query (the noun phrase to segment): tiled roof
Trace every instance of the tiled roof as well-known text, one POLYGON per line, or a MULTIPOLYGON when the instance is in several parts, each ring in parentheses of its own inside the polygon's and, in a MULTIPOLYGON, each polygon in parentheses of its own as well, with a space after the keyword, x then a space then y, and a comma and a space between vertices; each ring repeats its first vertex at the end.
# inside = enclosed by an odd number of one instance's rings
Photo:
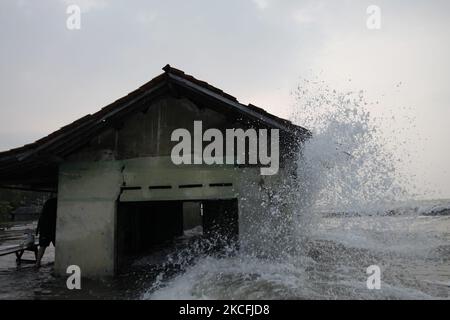
POLYGON ((0 152, 0 186, 5 175, 10 176, 14 174, 14 170, 24 170, 28 168, 35 168, 45 162, 42 157, 62 158, 86 143, 90 137, 132 111, 132 106, 146 99, 150 99, 164 88, 171 85, 179 86, 200 93, 218 101, 227 106, 231 109, 266 124, 271 127, 275 127, 293 134, 303 136, 311 135, 308 130, 293 124, 289 121, 275 116, 258 107, 251 104, 247 105, 242 104, 233 96, 205 82, 185 73, 180 70, 167 65, 163 68, 164 72, 137 89, 125 96, 106 106, 94 114, 89 114, 32 143, 11 150, 0 152))

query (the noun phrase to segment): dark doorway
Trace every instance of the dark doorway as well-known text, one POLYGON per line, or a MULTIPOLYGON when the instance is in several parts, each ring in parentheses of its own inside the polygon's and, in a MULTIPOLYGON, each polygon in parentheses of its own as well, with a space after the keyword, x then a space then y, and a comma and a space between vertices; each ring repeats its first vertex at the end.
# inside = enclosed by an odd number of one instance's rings
POLYGON ((214 238, 218 243, 218 245, 227 245, 238 240, 238 235, 239 231, 238 224, 238 204, 237 199, 232 199, 228 200, 208 200, 202 202, 203 210, 203 232, 206 237, 214 238))
POLYGON ((229 244, 238 239, 238 208, 237 199, 225 200, 173 201, 131 202, 118 202, 116 229, 116 271, 119 272, 126 267, 135 259, 150 254, 159 248, 170 245, 177 237, 191 235, 194 230, 196 236, 200 228, 200 235, 214 240, 214 244, 219 247, 229 244))
POLYGON ((119 203, 118 207, 117 222, 117 263, 120 270, 129 260, 149 252, 154 245, 159 245, 171 240, 183 234, 183 209, 182 202, 174 201, 166 201, 162 202, 129 202, 119 203))

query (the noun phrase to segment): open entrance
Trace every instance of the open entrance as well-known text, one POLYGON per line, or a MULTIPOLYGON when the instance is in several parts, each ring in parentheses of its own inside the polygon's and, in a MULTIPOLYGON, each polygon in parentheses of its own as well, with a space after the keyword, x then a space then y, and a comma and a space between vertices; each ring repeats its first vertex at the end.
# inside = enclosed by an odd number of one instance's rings
POLYGON ((182 236, 196 235, 214 239, 214 243, 219 247, 237 240, 238 236, 238 207, 237 198, 227 200, 176 201, 125 202, 119 202, 117 212, 116 235, 116 271, 119 272, 137 258, 148 255, 161 246, 170 245, 176 239, 182 236))

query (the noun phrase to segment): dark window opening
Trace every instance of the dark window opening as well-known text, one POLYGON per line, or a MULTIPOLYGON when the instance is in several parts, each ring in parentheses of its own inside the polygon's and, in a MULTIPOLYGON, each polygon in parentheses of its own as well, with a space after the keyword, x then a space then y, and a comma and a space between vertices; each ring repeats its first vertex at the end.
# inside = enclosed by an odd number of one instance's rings
POLYGON ((231 187, 234 185, 231 183, 213 183, 208 185, 211 187, 231 187))
POLYGON ((120 188, 123 190, 141 190, 141 187, 139 186, 124 186, 120 188))
POLYGON ((201 184, 188 184, 186 185, 179 185, 179 187, 180 189, 185 188, 200 188, 204 186, 201 184))
POLYGON ((165 185, 163 186, 149 186, 150 191, 151 190, 164 189, 170 189, 173 187, 169 185, 165 185))

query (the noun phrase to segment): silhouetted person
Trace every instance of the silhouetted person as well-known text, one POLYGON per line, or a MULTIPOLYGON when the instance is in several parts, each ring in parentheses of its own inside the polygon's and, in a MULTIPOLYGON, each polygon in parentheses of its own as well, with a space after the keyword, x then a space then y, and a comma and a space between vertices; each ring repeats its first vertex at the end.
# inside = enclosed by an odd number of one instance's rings
POLYGON ((57 198, 52 198, 47 200, 44 206, 39 219, 37 228, 36 235, 39 235, 39 249, 36 261, 36 266, 40 267, 42 258, 44 254, 46 249, 52 242, 55 247, 56 222, 57 204, 57 198))

